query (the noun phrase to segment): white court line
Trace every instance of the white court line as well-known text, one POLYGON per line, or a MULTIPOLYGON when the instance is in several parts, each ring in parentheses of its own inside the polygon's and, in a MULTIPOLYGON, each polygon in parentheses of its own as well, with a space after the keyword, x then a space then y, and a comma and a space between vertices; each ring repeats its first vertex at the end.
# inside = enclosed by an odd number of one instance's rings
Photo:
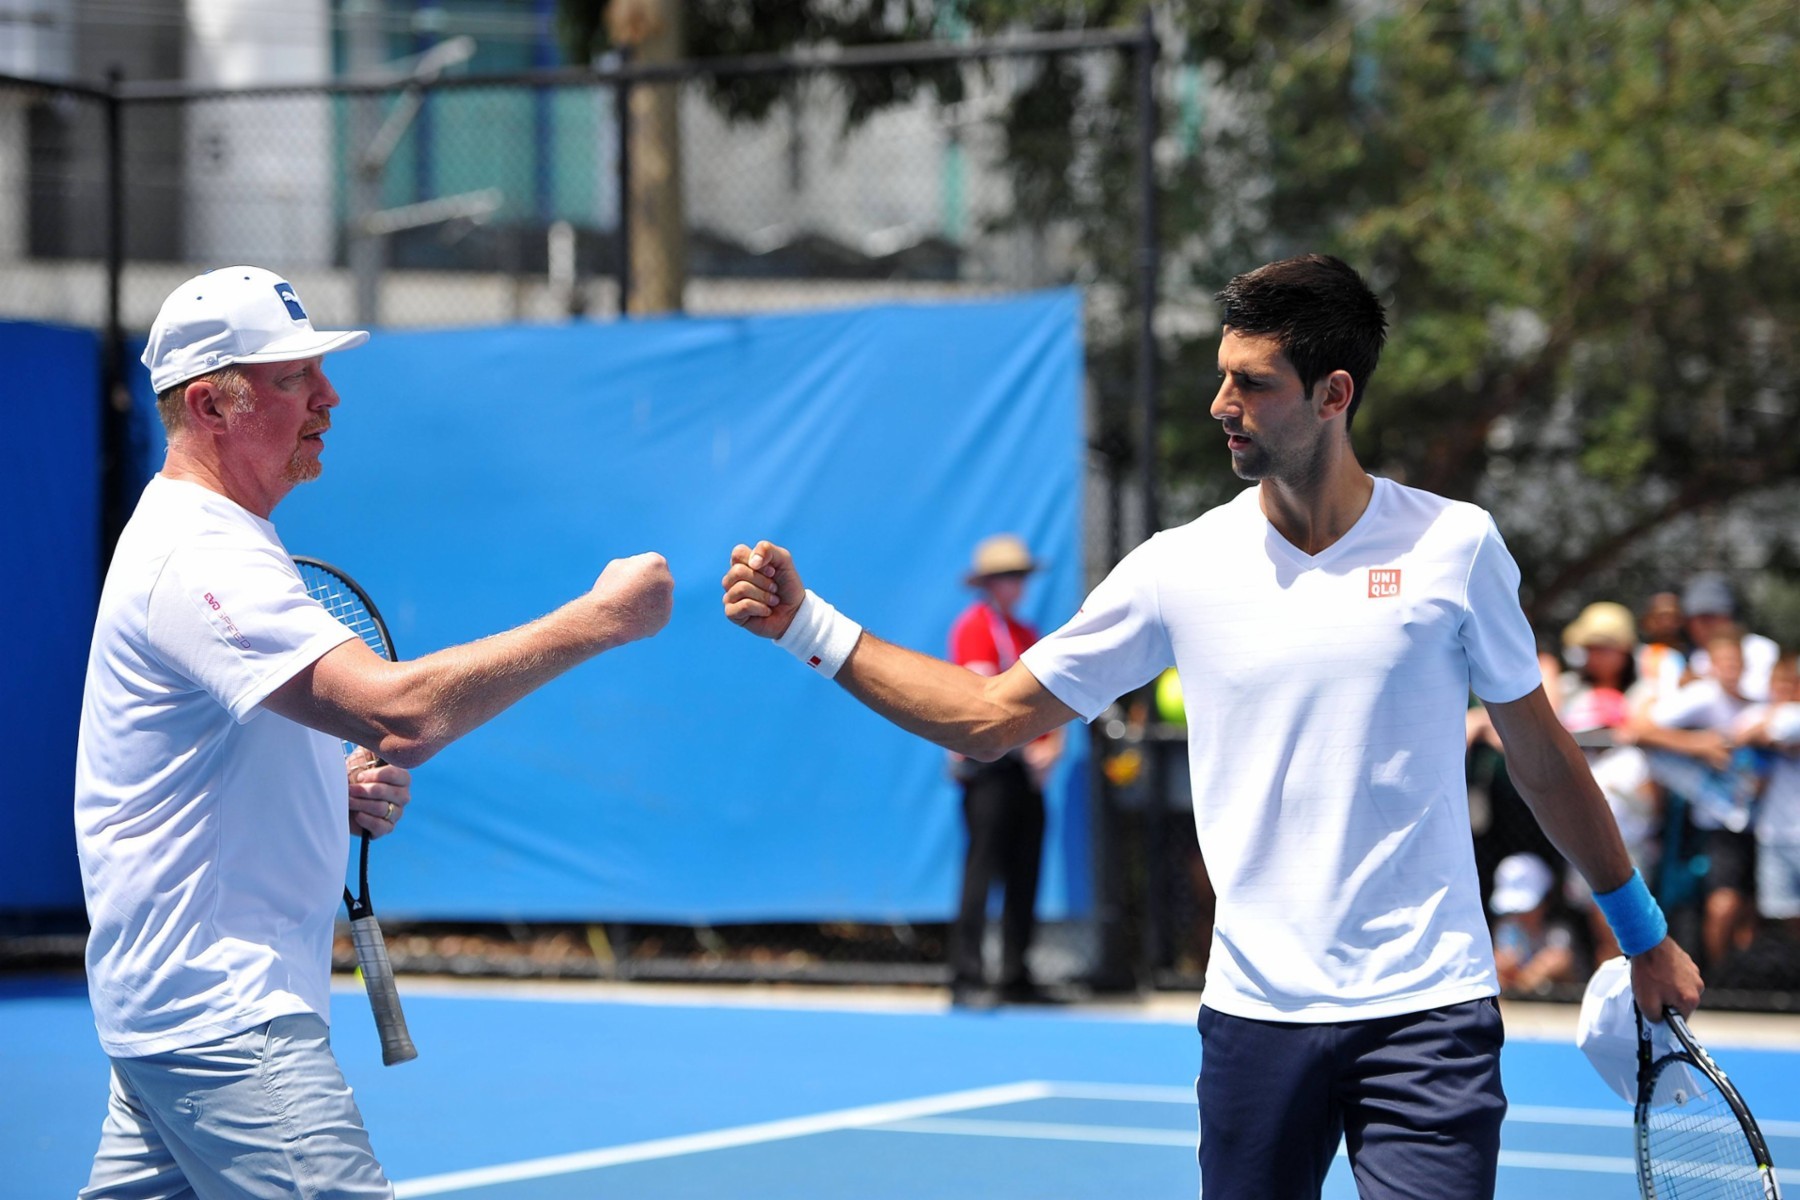
POLYGON ((396 1199, 441 1194, 514 1181, 567 1174, 628 1163, 671 1157, 894 1122, 934 1115, 1046 1098, 1050 1093, 1045 1083, 1021 1082, 769 1122, 430 1176, 396 1184, 396 1199))
MULTIPOLYGON (((1197 1137, 1183 1132, 1148 1128, 1083 1126, 1032 1122, 1014 1122, 977 1119, 921 1118, 874 1126, 869 1131, 1047 1140, 1178 1146, 1195 1150, 1197 1137)), ((1538 1169, 1596 1172, 1614 1174, 1636 1174, 1635 1160, 1620 1157, 1501 1150, 1498 1160, 1502 1166, 1538 1169)), ((1347 1158, 1347 1150, 1340 1144, 1335 1157, 1347 1158)))
MULTIPOLYGON (((973 1119, 938 1119, 944 1114, 1046 1099, 1065 1099, 1194 1105, 1192 1089, 1168 1086, 1070 1082, 1023 1081, 1015 1083, 861 1107, 418 1178, 396 1184, 396 1199, 444 1194, 513 1181, 574 1173, 612 1166, 854 1129, 885 1132, 1194 1147, 1197 1136, 1191 1132, 1147 1128, 973 1119)), ((1501 1166, 1614 1174, 1635 1174, 1635 1162, 1629 1158, 1502 1149, 1498 1160, 1501 1166)), ((1629 1128, 1633 1120, 1629 1112, 1566 1107, 1516 1105, 1507 1112, 1509 1123, 1629 1128)), ((1800 1121, 1761 1121, 1767 1136, 1800 1137, 1800 1121)), ((1783 1169, 1776 1172, 1783 1184, 1800 1184, 1800 1171, 1783 1169)))
POLYGON ((920 1118, 868 1127, 868 1132, 888 1132, 1145 1145, 1177 1146, 1192 1151, 1197 1147, 1197 1136, 1190 1132, 1137 1127, 1100 1126, 1056 1123, 944 1118, 920 1118))
MULTIPOLYGON (((1170 1146, 1195 1151, 1197 1140, 1193 1134, 1152 1128, 1087 1126, 1049 1123, 945 1118, 921 1118, 873 1126, 867 1131, 1099 1143, 1170 1146)), ((1634 1176, 1637 1168, 1634 1158, 1547 1152, 1500 1150, 1497 1165, 1511 1168, 1594 1173, 1634 1176)), ((1800 1184, 1800 1170, 1776 1169, 1777 1179, 1784 1185, 1800 1184)), ((1341 1144, 1334 1157, 1347 1158, 1347 1151, 1341 1144)))
POLYGON ((1053 1098, 1182 1104, 1191 1107, 1196 1106, 1196 1093, 1192 1087, 1175 1087, 1156 1085, 1132 1085, 1074 1082, 1048 1082, 1042 1085, 1049 1090, 1048 1095, 1053 1098))
MULTIPOLYGON (((1055 1098, 1150 1102, 1195 1105, 1196 1099, 1193 1089, 1162 1086, 1051 1082, 1045 1085, 1055 1098)), ((1505 1119, 1510 1123, 1615 1128, 1631 1128, 1634 1114, 1628 1109, 1600 1109, 1512 1104, 1505 1119)), ((1800 1137, 1800 1121, 1758 1118, 1758 1124, 1766 1137, 1800 1137)))
MULTIPOLYGON (((1530 1124, 1581 1125, 1603 1127, 1630 1128, 1633 1123, 1633 1112, 1622 1111, 1518 1105, 1513 1105, 1508 1109, 1507 1120, 1530 1124)), ((1800 1137, 1800 1121, 1780 1120, 1764 1120, 1757 1118, 1757 1124, 1766 1137, 1800 1137)))

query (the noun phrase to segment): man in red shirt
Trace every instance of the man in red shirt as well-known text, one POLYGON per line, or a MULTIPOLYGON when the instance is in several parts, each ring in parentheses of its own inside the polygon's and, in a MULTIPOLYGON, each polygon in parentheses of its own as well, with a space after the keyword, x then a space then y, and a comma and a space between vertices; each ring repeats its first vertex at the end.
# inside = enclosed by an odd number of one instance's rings
MULTIPOLYGON (((1042 785, 1061 748, 1061 731, 1046 735, 990 764, 953 755, 953 773, 964 789, 963 810, 968 837, 959 908, 951 936, 952 1002, 960 1006, 982 1006, 998 1000, 1024 1002, 1043 998, 1029 975, 1025 956, 1033 933, 1045 820, 1042 785), (995 991, 985 986, 982 949, 990 887, 997 879, 1003 890, 1001 967, 995 991)), ((978 544, 967 582, 982 593, 957 619, 950 632, 949 659, 978 674, 993 676, 1005 672, 1038 637, 1036 630, 1013 615, 1035 563, 1024 542, 1012 534, 997 534, 978 544)))

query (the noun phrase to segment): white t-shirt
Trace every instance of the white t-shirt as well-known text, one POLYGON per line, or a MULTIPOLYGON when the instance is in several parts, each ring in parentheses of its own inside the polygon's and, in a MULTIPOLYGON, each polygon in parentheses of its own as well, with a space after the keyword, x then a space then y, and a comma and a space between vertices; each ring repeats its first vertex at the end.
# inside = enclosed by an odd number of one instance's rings
MULTIPOLYGON (((1774 665, 1780 656, 1780 645, 1761 634, 1745 633, 1740 642, 1743 664, 1739 682, 1739 690, 1744 697, 1753 702, 1765 702, 1769 695, 1769 678, 1774 665)), ((1705 647, 1695 649, 1689 659, 1689 666, 1696 676, 1706 677, 1710 672, 1710 656, 1705 647)))
POLYGON ((77 838, 91 931, 87 953, 89 988, 101 1044, 109 1056, 143 1056, 226 1036, 281 1015, 312 1012, 328 1019, 330 946, 350 845, 342 742, 258 707, 273 690, 353 634, 310 599, 272 525, 204 487, 158 476, 148 485, 118 544, 104 584, 89 661, 80 727, 75 800, 77 838))
POLYGON ((1800 703, 1790 702, 1774 705, 1762 705, 1746 712, 1745 717, 1757 721, 1768 720, 1768 735, 1777 745, 1762 792, 1755 828, 1758 842, 1765 845, 1800 845, 1800 703))
MULTIPOLYGON (((1748 795, 1739 791, 1731 774, 1714 770, 1700 759, 1667 751, 1650 753, 1652 767, 1658 782, 1683 794, 1689 803, 1688 818, 1696 828, 1707 830, 1725 828, 1739 830, 1748 818, 1748 795)), ((1749 700, 1726 693, 1715 679, 1699 679, 1656 701, 1648 715, 1653 724, 1671 729, 1712 731, 1729 734, 1752 706, 1749 700)))
POLYGON ((1228 1015, 1301 1022, 1347 1021, 1419 1011, 1496 994, 1496 976, 1473 857, 1465 775, 1465 713, 1470 692, 1495 703, 1516 700, 1542 685, 1534 638, 1517 601, 1518 571, 1486 512, 1378 478, 1367 510, 1343 539, 1312 557, 1285 540, 1263 516, 1254 487, 1185 527, 1159 534, 1130 554, 1092 594, 1072 621, 1021 656, 1046 689, 1088 719, 1172 663, 1184 688, 1196 827, 1219 903, 1203 1003, 1228 1015))
POLYGON ((1753 703, 1748 699, 1726 693, 1715 679, 1700 679, 1686 685, 1671 695, 1662 698, 1650 709, 1649 718, 1653 724, 1673 729, 1729 732, 1753 703))

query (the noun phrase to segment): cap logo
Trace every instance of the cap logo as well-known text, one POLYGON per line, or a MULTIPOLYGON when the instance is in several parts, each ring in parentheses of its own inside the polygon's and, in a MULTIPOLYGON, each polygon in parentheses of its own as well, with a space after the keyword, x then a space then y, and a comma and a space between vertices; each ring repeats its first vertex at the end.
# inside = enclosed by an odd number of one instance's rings
POLYGON ((308 317, 290 284, 283 282, 278 282, 275 286, 276 293, 286 307, 291 317, 297 321, 307 321, 308 317))

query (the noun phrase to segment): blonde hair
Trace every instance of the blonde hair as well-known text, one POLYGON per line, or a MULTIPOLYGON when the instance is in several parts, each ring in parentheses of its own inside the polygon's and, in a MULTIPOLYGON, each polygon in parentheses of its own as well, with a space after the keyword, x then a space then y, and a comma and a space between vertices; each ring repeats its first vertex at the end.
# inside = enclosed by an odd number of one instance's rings
POLYGON ((209 382, 232 398, 235 411, 242 413, 253 411, 254 399, 249 379, 237 365, 229 365, 170 386, 157 396, 157 410, 167 435, 173 437, 187 429, 185 401, 185 392, 188 386, 197 382, 209 382))

